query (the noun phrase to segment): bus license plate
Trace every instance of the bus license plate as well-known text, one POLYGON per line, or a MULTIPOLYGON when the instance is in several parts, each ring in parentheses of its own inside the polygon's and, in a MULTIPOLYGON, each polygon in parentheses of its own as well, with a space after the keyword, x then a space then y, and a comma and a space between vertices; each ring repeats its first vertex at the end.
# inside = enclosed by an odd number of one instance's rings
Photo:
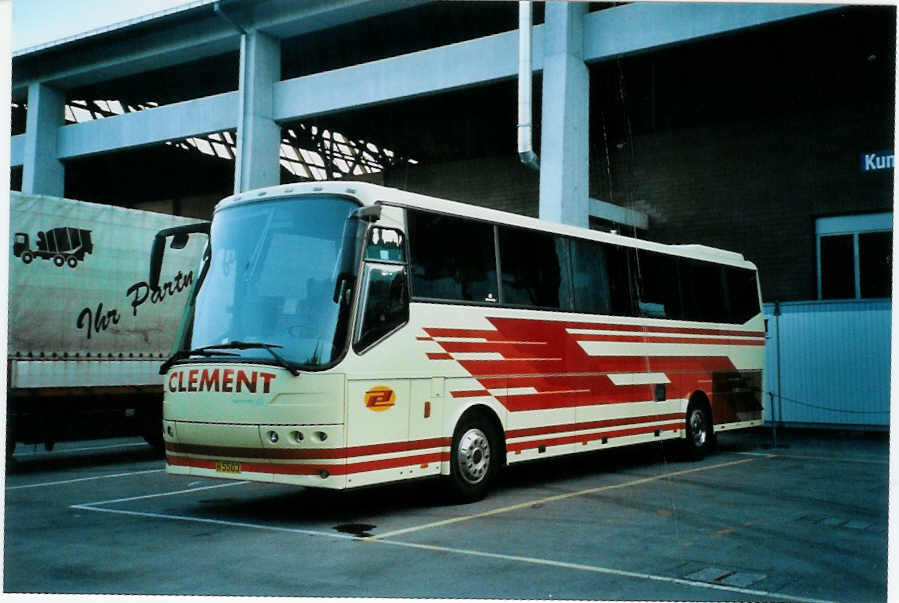
POLYGON ((241 473, 241 466, 240 462, 232 461, 220 461, 216 463, 216 471, 224 473, 241 473))

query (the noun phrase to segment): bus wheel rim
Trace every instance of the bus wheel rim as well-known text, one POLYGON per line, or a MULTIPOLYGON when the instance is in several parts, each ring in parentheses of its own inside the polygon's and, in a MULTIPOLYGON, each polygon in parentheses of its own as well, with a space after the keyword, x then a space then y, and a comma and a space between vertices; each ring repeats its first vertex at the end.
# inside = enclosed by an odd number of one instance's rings
POLYGON ((695 409, 690 416, 690 425, 692 438, 694 446, 698 448, 704 445, 707 437, 704 414, 700 409, 695 409))
POLYGON ((490 444, 486 434, 479 428, 470 428, 460 437, 457 453, 457 459, 461 477, 469 484, 477 484, 484 480, 489 471, 490 463, 490 444))

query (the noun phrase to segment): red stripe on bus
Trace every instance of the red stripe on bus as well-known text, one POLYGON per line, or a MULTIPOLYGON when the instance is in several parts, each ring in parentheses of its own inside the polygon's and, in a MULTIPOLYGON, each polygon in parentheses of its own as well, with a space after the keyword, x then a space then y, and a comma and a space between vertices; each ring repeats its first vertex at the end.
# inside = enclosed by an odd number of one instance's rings
POLYGON ((458 362, 475 377, 487 377, 500 379, 507 375, 513 375, 517 378, 527 375, 541 376, 564 375, 574 373, 633 373, 679 371, 707 372, 712 371, 730 371, 735 370, 734 366, 726 356, 683 357, 677 356, 646 357, 640 356, 598 356, 590 357, 585 355, 581 357, 569 357, 561 361, 535 363, 520 359, 514 360, 492 361, 462 360, 458 362))
POLYGON ((572 336, 578 341, 598 341, 621 342, 656 343, 690 344, 723 345, 741 345, 764 346, 766 342, 762 339, 719 339, 697 338, 658 337, 634 335, 614 335, 592 334, 578 334, 572 336))
MULTIPOLYGON (((604 376, 606 380, 606 386, 600 390, 596 388, 589 391, 552 391, 522 394, 504 395, 498 393, 493 397, 511 412, 565 408, 606 404, 645 402, 650 401, 651 395, 646 385, 631 385, 615 386, 604 376)), ((488 396, 492 395, 486 390, 467 390, 465 391, 451 392, 452 397, 457 398, 488 396)))
POLYGON ((307 459, 330 460, 424 449, 449 446, 451 442, 451 438, 433 438, 406 442, 398 442, 342 448, 316 449, 287 449, 239 447, 225 447, 165 442, 165 450, 177 453, 196 454, 224 458, 252 458, 288 460, 297 459, 307 459))
POLYGON ((535 348, 534 344, 544 345, 548 345, 548 342, 538 341, 524 341, 519 343, 513 342, 463 342, 453 341, 451 342, 438 342, 445 351, 452 353, 481 352, 496 352, 508 356, 514 357, 531 354, 546 354, 546 348, 535 348))
POLYGON ((495 339, 499 333, 494 330, 460 329, 447 328, 422 328, 426 333, 432 337, 458 337, 495 339))
MULTIPOLYGON (((344 475, 393 468, 445 461, 449 461, 449 453, 441 452, 427 454, 346 464, 328 465, 301 463, 290 463, 240 462, 241 468, 241 473, 262 473, 286 475, 318 475, 323 469, 331 475, 344 475)), ((212 459, 202 459, 167 455, 169 462, 173 465, 215 470, 217 461, 212 459)))
MULTIPOLYGON (((612 330, 635 332, 647 332, 672 333, 706 335, 737 336, 765 337, 765 333, 761 331, 746 331, 731 329, 695 328, 648 325, 631 325, 608 323, 559 322, 555 323, 548 321, 537 321, 533 319, 497 319, 498 321, 515 320, 532 320, 545 324, 555 324, 560 326, 564 329, 579 329, 612 330)), ((495 324, 494 319, 489 319, 495 324)))
POLYGON ((382 469, 424 464, 434 462, 450 461, 450 454, 447 452, 435 453, 405 457, 400 457, 375 461, 362 462, 347 464, 345 467, 345 474, 368 472, 382 469))
POLYGON ((431 352, 427 353, 427 358, 434 360, 451 360, 453 359, 451 355, 447 353, 436 353, 431 352))
POLYGON ((662 425, 656 425, 618 430, 554 438, 524 442, 513 443, 507 445, 507 452, 513 452, 534 449, 544 446, 554 446, 575 443, 592 441, 604 438, 611 438, 649 433, 657 431, 672 431, 684 428, 683 424, 679 422, 662 425))
POLYGON ((500 325, 510 325, 514 331, 519 327, 525 330, 531 329, 535 326, 554 328, 562 330, 571 329, 614 330, 628 332, 647 332, 672 333, 706 335, 733 336, 766 337, 764 331, 745 331, 733 329, 693 328, 647 325, 636 325, 609 323, 564 322, 532 319, 497 318, 487 318, 490 322, 497 326, 499 330, 463 329, 435 328, 423 328, 431 337, 455 337, 484 338, 490 340, 501 340, 503 330, 500 325))
POLYGON ((520 437, 558 433, 577 430, 583 430, 634 424, 682 419, 684 415, 680 413, 646 416, 577 423, 555 425, 540 427, 511 430, 505 432, 506 437, 510 439, 520 437))
POLYGON ((450 391, 452 398, 460 398, 475 397, 490 396, 490 394, 487 390, 484 389, 480 390, 470 390, 450 391))
POLYGON ((516 412, 602 405, 647 402, 652 400, 646 385, 638 385, 636 386, 618 386, 617 391, 611 392, 589 393, 562 393, 528 394, 509 396, 497 396, 497 400, 511 412, 516 412))

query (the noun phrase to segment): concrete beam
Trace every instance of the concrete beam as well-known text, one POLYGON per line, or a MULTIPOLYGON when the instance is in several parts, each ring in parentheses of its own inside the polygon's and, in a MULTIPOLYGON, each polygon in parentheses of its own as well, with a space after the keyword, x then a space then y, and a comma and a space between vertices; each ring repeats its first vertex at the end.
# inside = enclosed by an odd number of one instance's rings
POLYGON ((139 34, 131 38, 100 44, 89 45, 74 52, 39 53, 35 56, 25 54, 13 61, 13 98, 30 83, 38 81, 51 84, 59 88, 67 89, 123 77, 214 56, 239 49, 240 36, 223 19, 213 16, 185 25, 175 25, 162 30, 139 34))
POLYGON ((651 2, 647 3, 634 3, 590 13, 585 18, 585 28, 584 59, 589 62, 602 60, 656 49, 677 44, 687 43, 710 37, 731 33, 780 21, 840 9, 843 5, 809 4, 784 4, 762 3, 752 4, 669 2, 651 2))
POLYGON ((268 0, 253 8, 250 17, 253 29, 280 38, 292 37, 374 17, 425 4, 434 0, 391 0, 387 2, 380 0, 305 0, 301 3, 294 0, 268 0))
MULTIPOLYGON (((181 15, 172 15, 139 24, 141 28, 132 35, 122 35, 122 30, 112 30, 59 47, 38 48, 35 52, 13 56, 13 99, 24 100, 28 83, 43 82, 65 89, 86 85, 198 60, 239 49, 240 37, 230 24, 215 14, 211 4, 195 11, 196 15, 187 20, 181 15)), ((411 0, 307 0, 300 2, 294 0, 252 0, 226 6, 248 29, 261 31, 275 37, 290 37, 401 10, 422 3, 411 0)))
MULTIPOLYGON (((513 78, 517 75, 517 30, 437 48, 279 82, 274 87, 273 116, 276 121, 293 121, 310 116, 390 102, 513 78)), ((840 8, 836 5, 726 4, 645 3, 627 5, 587 14, 584 18, 583 60, 590 62, 624 55, 840 8)), ((44 81, 68 88, 218 54, 238 47, 240 37, 222 18, 212 17, 192 24, 180 26, 76 53, 66 53, 51 57, 17 57, 13 66, 13 86, 22 101, 27 84, 44 81)), ((64 127, 59 130, 58 158, 66 159, 237 128, 238 96, 233 92, 125 115, 64 127)), ((258 19, 279 35, 313 26, 313 21, 296 14, 292 22, 266 21, 265 4, 261 4, 258 19)), ((331 19, 349 19, 351 5, 376 9, 366 0, 335 1, 331 19)), ((542 71, 543 26, 533 28, 534 72, 542 71)), ((12 138, 12 165, 24 165, 25 138, 12 138)), ((320 2, 306 12, 310 15, 324 14, 324 3, 320 2)), ((293 4, 292 0, 274 0, 279 6, 293 4)))
POLYGON ((647 214, 634 210, 596 199, 590 198, 588 202, 589 212, 590 216, 620 224, 637 228, 643 230, 648 230, 649 226, 649 218, 647 214))
MULTIPOLYGON (((517 74, 517 30, 436 48, 283 81, 275 86, 275 116, 278 121, 293 121, 306 117, 391 102, 514 78, 517 74)), ((645 3, 627 5, 590 13, 584 17, 583 59, 587 62, 604 60, 702 38, 734 32, 747 28, 837 9, 838 5, 793 5, 771 4, 745 5, 673 3, 645 3)), ((544 25, 533 27, 533 72, 542 72, 544 25)))
POLYGON ((280 184, 279 154, 281 141, 281 129, 273 118, 273 91, 275 83, 280 80, 281 68, 280 40, 259 32, 252 32, 243 37, 240 66, 240 82, 234 193, 238 193, 258 188, 280 184))
MULTIPOLYGON (((517 75, 518 32, 513 31, 326 72, 309 75, 282 81, 275 86, 275 116, 278 121, 294 121, 305 117, 396 101, 509 79, 517 75)), ((533 71, 542 70, 542 55, 543 25, 534 28, 533 45, 533 71)))
POLYGON ((22 193, 37 194, 63 197, 65 186, 65 170, 58 154, 58 127, 64 123, 64 108, 65 98, 62 91, 43 84, 33 84, 28 87, 26 129, 24 144, 22 193))
POLYGON ((59 159, 71 159, 100 153, 144 146, 237 128, 238 100, 236 91, 101 119, 59 127, 59 159))

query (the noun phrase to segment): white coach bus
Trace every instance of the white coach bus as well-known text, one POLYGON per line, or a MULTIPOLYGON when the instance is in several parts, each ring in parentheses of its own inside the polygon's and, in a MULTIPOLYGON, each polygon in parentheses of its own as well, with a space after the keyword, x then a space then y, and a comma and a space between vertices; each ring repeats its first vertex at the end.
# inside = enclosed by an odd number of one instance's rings
MULTIPOLYGON (((762 425, 765 328, 756 268, 739 254, 697 245, 667 245, 563 225, 364 183, 315 182, 271 187, 228 197, 216 206, 208 242, 172 357, 161 366, 165 387, 163 428, 169 473, 341 489, 428 476, 443 476, 461 501, 481 498, 505 464, 678 437, 695 456, 705 455, 718 431, 762 425)), ((196 225, 161 230, 154 242, 150 281, 156 283, 167 239, 179 248, 196 225)))

